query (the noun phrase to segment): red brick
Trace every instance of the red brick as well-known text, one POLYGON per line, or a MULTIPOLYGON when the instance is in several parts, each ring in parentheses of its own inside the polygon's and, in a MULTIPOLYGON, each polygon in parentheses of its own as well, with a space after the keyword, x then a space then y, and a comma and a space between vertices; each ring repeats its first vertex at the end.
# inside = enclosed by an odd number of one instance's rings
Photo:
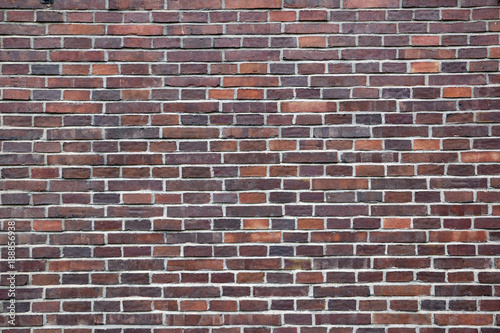
POLYGON ((395 0, 344 0, 344 7, 347 8, 398 8, 399 6, 399 1, 395 0))
POLYGON ((442 326, 444 325, 448 326, 449 325, 453 325, 480 326, 491 325, 493 322, 493 316, 488 314, 445 314, 447 315, 441 314, 436 314, 435 319, 435 323, 442 326))
POLYGON ((159 35, 163 35, 163 26, 159 25, 132 25, 128 24, 126 25, 109 25, 107 31, 109 35, 135 35, 144 36, 159 35))
POLYGON ((481 163, 487 162, 485 163, 492 162, 496 162, 500 161, 500 153, 496 152, 463 152, 465 153, 461 153, 461 156, 462 162, 467 163, 474 163, 483 162, 481 163))
POLYGON ((400 324, 425 325, 431 325, 432 321, 431 316, 427 314, 414 314, 382 313, 375 313, 374 315, 373 322, 376 324, 397 324, 402 325, 400 324))
POLYGON ((109 9, 116 10, 139 10, 144 9, 148 10, 155 9, 164 9, 164 1, 146 0, 109 0, 109 9))
POLYGON ((187 0, 168 0, 168 9, 172 10, 187 9, 221 9, 222 7, 222 1, 220 0, 202 0, 195 3, 191 1, 187 0))
POLYGON ((431 290, 430 286, 420 285, 403 286, 395 285, 388 285, 386 286, 375 286, 374 291, 375 295, 382 296, 409 296, 430 295, 430 290, 431 290))
POLYGON ((447 88, 443 88, 443 97, 448 98, 464 98, 471 97, 472 95, 471 88, 467 87, 466 88, 458 87, 445 87, 447 88))
MULTIPOLYGON (((412 45, 421 46, 436 46, 440 44, 440 41, 439 36, 412 36, 411 43, 412 41, 412 45)), ((433 69, 435 65, 433 65, 429 64, 427 68, 428 69, 433 69)), ((425 65, 420 65, 423 66, 418 68, 423 70, 424 66, 425 65)))
POLYGON ((50 24, 48 30, 49 34, 60 35, 104 35, 105 31, 105 25, 83 24, 77 24, 73 23, 71 24, 50 24))
POLYGON ((281 0, 227 0, 225 3, 225 8, 230 9, 264 9, 281 8, 281 0))
POLYGON ((411 64, 411 69, 412 73, 435 73, 439 72, 439 63, 437 62, 415 62, 411 64))

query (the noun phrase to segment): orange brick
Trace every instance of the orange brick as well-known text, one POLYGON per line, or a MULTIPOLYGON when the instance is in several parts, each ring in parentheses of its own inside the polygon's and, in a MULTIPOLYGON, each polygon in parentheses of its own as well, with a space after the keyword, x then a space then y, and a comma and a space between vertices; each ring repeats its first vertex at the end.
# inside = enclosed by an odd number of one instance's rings
POLYGON ((122 96, 123 100, 148 100, 149 98, 149 94, 150 90, 149 89, 147 90, 123 90, 122 92, 122 96))
POLYGON ((345 0, 344 3, 344 7, 347 8, 398 8, 399 6, 399 0, 345 0))
POLYGON ((234 89, 213 89, 209 90, 209 98, 212 99, 234 99, 234 89))
POLYGON ((500 162, 500 152, 496 151, 491 151, 493 152, 465 152, 461 153, 461 158, 462 162, 467 163, 489 162, 500 162))
POLYGON ((180 307, 181 311, 205 311, 209 308, 206 301, 194 301, 188 300, 190 301, 181 301, 180 303, 180 307))
POLYGON ((62 221, 60 220, 36 220, 34 221, 33 222, 33 229, 36 231, 62 231, 62 221))
POLYGON ((267 175, 267 167, 265 166, 249 166, 247 167, 241 167, 240 169, 240 173, 242 177, 263 177, 267 175))
POLYGON ((439 72, 439 63, 437 62, 415 62, 411 63, 411 72, 414 73, 435 73, 439 72))
POLYGON ((268 219, 246 219, 244 220, 243 221, 243 228, 246 229, 269 229, 270 224, 268 219))
POLYGON ((261 63, 244 63, 240 65, 240 73, 243 74, 266 74, 267 72, 267 64, 261 63))
POLYGON ((385 218, 383 223, 385 229, 407 229, 411 228, 411 219, 409 218, 385 218))
POLYGON ((412 45, 425 46, 436 46, 440 44, 439 38, 441 37, 437 36, 412 36, 412 45))
POLYGON ((355 149, 358 150, 382 150, 383 148, 383 141, 381 140, 356 140, 355 143, 355 149))
POLYGON ((115 75, 119 74, 119 69, 118 65, 98 64, 96 64, 92 66, 92 74, 97 75, 115 75))
POLYGON ((297 228, 300 229, 309 229, 320 230, 324 229, 324 221, 323 219, 305 218, 299 218, 297 221, 297 228))
POLYGON ((270 151, 271 150, 277 151, 286 150, 295 150, 297 146, 297 145, 296 141, 290 140, 273 140, 269 142, 270 151))
POLYGON ((296 12, 290 11, 271 11, 270 14, 270 21, 279 22, 292 22, 296 20, 296 12))
POLYGON ((468 98, 466 97, 471 97, 472 93, 472 91, 471 87, 447 87, 443 88, 443 97, 446 98, 456 98, 463 97, 468 98))
POLYGON ((440 148, 440 140, 432 139, 417 139, 415 140, 414 141, 414 150, 439 150, 440 148))
POLYGON ((264 97, 264 90, 258 89, 239 89, 237 93, 238 99, 263 99, 264 97))
POLYGON ((251 203, 249 204, 256 203, 264 203, 267 201, 266 194, 264 193, 240 193, 239 196, 240 203, 251 203))
MULTIPOLYGON (((490 51, 490 58, 500 58, 500 47, 494 47, 496 48, 491 48, 490 51)), ((495 22, 495 23, 499 23, 498 27, 499 26, 500 28, 500 24, 499 22, 495 22)))
POLYGON ((313 101, 297 101, 295 102, 281 102, 281 111, 284 112, 332 112, 337 110, 336 102, 317 101, 311 102, 313 101))
POLYGON ((326 37, 320 36, 309 36, 305 37, 299 37, 299 47, 306 48, 321 48, 326 47, 326 37))
POLYGON ((90 100, 90 91, 86 90, 68 90, 64 91, 64 99, 67 100, 83 101, 90 100))

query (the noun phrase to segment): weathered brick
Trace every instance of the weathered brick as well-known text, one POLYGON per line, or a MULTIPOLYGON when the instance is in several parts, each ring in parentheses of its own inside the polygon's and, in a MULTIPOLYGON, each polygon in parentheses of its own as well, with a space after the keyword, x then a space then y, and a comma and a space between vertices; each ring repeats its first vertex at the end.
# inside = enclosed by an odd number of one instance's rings
POLYGON ((282 102, 281 105, 281 111, 284 112, 335 112, 337 108, 336 107, 336 103, 332 102, 282 102))
POLYGON ((394 0, 374 0, 368 1, 350 0, 346 0, 348 1, 344 1, 344 4, 345 8, 398 8, 399 6, 399 2, 394 0))

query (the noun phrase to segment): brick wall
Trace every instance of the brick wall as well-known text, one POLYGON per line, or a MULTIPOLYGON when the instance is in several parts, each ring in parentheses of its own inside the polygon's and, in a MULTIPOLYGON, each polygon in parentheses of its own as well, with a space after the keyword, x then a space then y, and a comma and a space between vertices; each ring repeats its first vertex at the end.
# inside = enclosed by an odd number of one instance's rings
POLYGON ((1 188, 2 245, 7 243, 9 220, 16 223, 16 327, 8 325, 8 267, 2 262, 3 325, 11 333, 418 333, 499 333, 500 315, 500 137, 499 8, 495 0, 56 0, 51 7, 36 0, 0 0, 1 188))

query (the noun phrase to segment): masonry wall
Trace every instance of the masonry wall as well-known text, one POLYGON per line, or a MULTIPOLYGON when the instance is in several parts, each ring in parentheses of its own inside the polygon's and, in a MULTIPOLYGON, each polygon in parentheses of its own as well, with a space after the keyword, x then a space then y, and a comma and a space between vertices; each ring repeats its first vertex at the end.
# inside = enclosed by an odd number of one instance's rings
MULTIPOLYGON (((500 137, 499 8, 496 0, 58 0, 49 6, 36 0, 0 0, 1 190, 2 245, 8 242, 8 227, 16 224, 16 327, 9 324, 9 267, 2 261, 3 332, 15 333, 473 333, 499 333, 500 316, 500 137)), ((3 245, 2 258, 8 258, 8 247, 3 245)))

